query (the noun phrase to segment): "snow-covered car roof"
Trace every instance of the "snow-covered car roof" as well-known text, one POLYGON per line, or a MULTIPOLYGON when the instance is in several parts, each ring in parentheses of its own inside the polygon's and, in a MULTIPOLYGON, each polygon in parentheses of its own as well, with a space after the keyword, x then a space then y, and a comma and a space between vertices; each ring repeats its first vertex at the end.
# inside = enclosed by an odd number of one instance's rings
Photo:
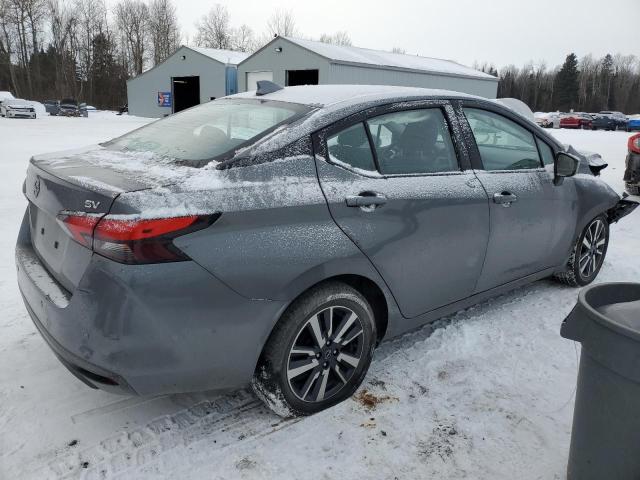
POLYGON ((257 97, 255 90, 241 93, 220 99, 248 98, 281 101, 319 107, 326 107, 344 103, 363 103, 368 101, 405 99, 430 97, 435 98, 473 98, 487 100, 487 99, 453 91, 412 87, 405 87, 381 85, 311 85, 303 86, 286 87, 280 90, 257 97))
POLYGON ((15 98, 11 92, 7 91, 0 91, 0 101, 4 101, 15 98))

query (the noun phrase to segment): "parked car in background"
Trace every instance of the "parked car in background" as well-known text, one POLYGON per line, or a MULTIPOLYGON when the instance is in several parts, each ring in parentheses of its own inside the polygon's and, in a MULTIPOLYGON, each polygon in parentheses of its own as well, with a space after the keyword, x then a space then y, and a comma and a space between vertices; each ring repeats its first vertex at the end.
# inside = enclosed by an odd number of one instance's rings
POLYGON ((60 101, 59 111, 58 115, 62 116, 66 116, 77 117, 81 116, 80 105, 75 99, 68 98, 60 101))
POLYGON ((0 107, 0 116, 10 118, 24 118, 35 119, 37 115, 36 110, 33 105, 22 99, 8 99, 3 101, 0 107))
POLYGON ((7 91, 0 91, 0 105, 3 101, 8 100, 10 100, 15 99, 15 98, 11 92, 7 91))
POLYGON ((5 100, 12 100, 15 98, 11 92, 7 91, 0 91, 0 108, 5 100))
POLYGON ((612 116, 604 114, 596 114, 596 117, 592 121, 592 130, 605 130, 609 131, 612 130, 616 130, 618 123, 612 116))
POLYGON ((580 112, 576 114, 579 118, 580 120, 580 128, 585 129, 592 129, 592 125, 593 117, 592 115, 587 113, 580 112))
POLYGON ((560 123, 561 128, 588 129, 592 129, 592 118, 588 114, 580 113, 569 113, 561 116, 560 123))
POLYGON ((621 112, 613 111, 601 111, 599 115, 605 115, 611 117, 615 122, 615 129, 621 129, 626 130, 627 126, 628 119, 627 119, 626 115, 621 112))
POLYGON ((59 114, 60 106, 60 100, 45 100, 43 103, 45 107, 47 113, 52 116, 55 116, 59 114))
POLYGON ((560 128, 560 114, 552 112, 551 113, 539 112, 534 113, 535 123, 536 123, 543 128, 560 128))
POLYGON ((626 167, 624 177, 627 192, 633 195, 640 195, 640 134, 635 134, 628 139, 628 153, 626 159, 626 167))
POLYGON ((631 132, 632 131, 640 130, 640 115, 637 115, 629 117, 627 124, 627 131, 631 132))
POLYGON ((283 416, 312 414, 350 397, 363 381, 378 342, 516 287, 550 276, 575 287, 592 283, 603 264, 609 239, 609 225, 632 211, 638 204, 623 199, 590 171, 587 159, 514 111, 486 99, 447 91, 383 86, 341 85, 282 87, 259 81, 257 91, 221 98, 159 120, 97 147, 32 157, 25 184, 28 204, 16 247, 19 286, 32 321, 63 363, 89 386, 138 395, 241 387, 251 382, 258 397, 283 416))

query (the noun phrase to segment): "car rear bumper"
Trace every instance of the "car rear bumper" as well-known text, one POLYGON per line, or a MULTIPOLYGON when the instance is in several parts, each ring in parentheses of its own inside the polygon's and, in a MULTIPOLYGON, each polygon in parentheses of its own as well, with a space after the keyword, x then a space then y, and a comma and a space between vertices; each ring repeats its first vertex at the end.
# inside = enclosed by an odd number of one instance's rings
POLYGON ((624 181, 629 185, 634 185, 632 186, 640 185, 640 154, 630 152, 627 156, 625 164, 626 166, 624 176, 624 181))
POLYGON ((239 295, 197 264, 192 261, 140 266, 122 265, 94 255, 81 282, 73 293, 66 292, 46 270, 32 248, 24 222, 16 250, 18 282, 26 307, 38 330, 61 361, 71 372, 91 387, 127 394, 150 395, 193 391, 234 389, 245 385, 250 381, 263 345, 284 307, 283 303, 264 300, 249 300, 239 295))

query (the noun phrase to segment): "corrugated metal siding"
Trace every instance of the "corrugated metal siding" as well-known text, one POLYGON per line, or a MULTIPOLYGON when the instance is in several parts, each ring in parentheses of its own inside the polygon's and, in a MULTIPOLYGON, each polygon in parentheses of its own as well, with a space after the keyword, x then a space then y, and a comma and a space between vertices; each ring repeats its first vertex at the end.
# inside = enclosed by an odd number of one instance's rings
POLYGON ((330 63, 325 59, 294 44, 283 39, 278 39, 240 64, 238 68, 238 91, 243 92, 247 90, 246 81, 248 72, 254 72, 269 71, 273 72, 273 81, 283 87, 286 83, 286 70, 319 69, 319 84, 336 83, 330 82, 329 73, 330 63), (276 52, 276 48, 282 48, 282 52, 276 52))
POLYGON ((185 48, 181 48, 164 62, 143 74, 127 82, 127 92, 129 111, 131 115, 156 118, 164 117, 172 112, 171 107, 158 107, 157 102, 157 92, 167 92, 172 90, 171 77, 194 76, 200 76, 200 97, 201 103, 208 102, 211 97, 221 97, 226 95, 226 66, 212 59, 185 48), (185 61, 180 57, 185 54, 185 61))
POLYGON ((331 64, 328 83, 335 84, 349 84, 390 85, 446 89, 491 98, 496 98, 497 92, 497 81, 490 81, 460 77, 444 76, 432 74, 362 67, 339 64, 331 64))

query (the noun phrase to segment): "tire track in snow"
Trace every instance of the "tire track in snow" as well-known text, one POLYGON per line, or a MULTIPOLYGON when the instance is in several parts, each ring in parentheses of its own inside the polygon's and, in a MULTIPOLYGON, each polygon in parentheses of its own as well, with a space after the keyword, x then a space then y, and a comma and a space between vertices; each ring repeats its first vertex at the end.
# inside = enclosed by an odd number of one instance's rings
MULTIPOLYGON (((191 457, 199 441, 207 439, 208 448, 206 453, 208 457, 228 447, 258 439, 296 423, 299 419, 283 420, 272 413, 247 390, 241 390, 210 400, 205 400, 171 414, 159 416, 142 426, 129 431, 122 431, 87 448, 75 450, 68 450, 43 467, 30 474, 28 478, 83 479, 129 478, 149 475, 156 478, 165 476, 176 465, 183 465, 187 452, 191 457)), ((109 405, 105 409, 112 411, 109 405)))

